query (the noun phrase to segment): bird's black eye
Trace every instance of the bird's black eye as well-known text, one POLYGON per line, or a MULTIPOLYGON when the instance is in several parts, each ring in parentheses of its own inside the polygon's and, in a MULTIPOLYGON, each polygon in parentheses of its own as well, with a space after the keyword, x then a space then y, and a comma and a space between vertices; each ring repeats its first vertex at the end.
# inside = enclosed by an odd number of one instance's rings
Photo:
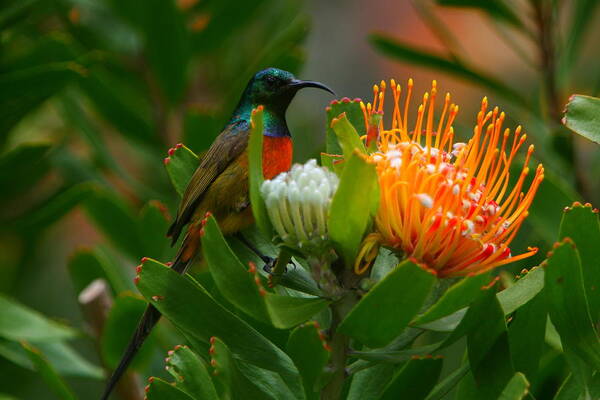
POLYGON ((267 83, 271 86, 273 86, 276 81, 276 77, 272 75, 268 75, 266 78, 267 83))

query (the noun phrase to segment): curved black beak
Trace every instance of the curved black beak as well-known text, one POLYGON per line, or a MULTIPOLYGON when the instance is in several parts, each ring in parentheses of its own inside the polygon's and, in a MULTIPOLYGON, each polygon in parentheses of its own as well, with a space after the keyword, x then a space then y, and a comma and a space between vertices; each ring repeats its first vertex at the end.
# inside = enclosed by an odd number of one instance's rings
POLYGON ((335 97, 335 95, 334 91, 327 86, 319 82, 313 81, 307 81, 295 79, 292 82, 287 85, 297 90, 304 88, 311 87, 312 87, 324 90, 334 95, 335 97))

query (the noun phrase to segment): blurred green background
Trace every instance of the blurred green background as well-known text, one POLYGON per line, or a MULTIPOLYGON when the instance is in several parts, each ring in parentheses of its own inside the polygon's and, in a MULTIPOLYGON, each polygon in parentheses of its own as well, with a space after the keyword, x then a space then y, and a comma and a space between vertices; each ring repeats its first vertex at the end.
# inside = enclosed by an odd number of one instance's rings
MULTIPOLYGON (((570 2, 536 0, 479 2, 452 0, 427 1, 171 0, 7 0, 0 2, 0 293, 12 304, 18 302, 49 317, 85 330, 85 323, 76 297, 82 288, 70 278, 69 267, 88 256, 113 265, 125 278, 132 277, 138 258, 149 255, 167 262, 172 253, 163 237, 168 222, 161 216, 174 213, 178 200, 161 162, 170 147, 182 142, 199 154, 208 147, 227 119, 247 81, 258 70, 271 65, 289 70, 302 78, 323 81, 343 97, 370 99, 372 84, 393 77, 402 83, 414 77, 418 96, 436 79, 441 92, 449 91, 461 108, 455 128, 459 137, 470 135, 483 95, 508 113, 508 127, 522 124, 536 147, 535 156, 545 164, 547 175, 527 223, 515 244, 515 251, 538 244, 543 256, 556 237, 562 209, 576 199, 600 204, 600 156, 597 145, 573 135, 559 124, 564 104, 572 93, 600 94, 600 61, 596 55, 600 44, 600 18, 597 1, 578 0, 570 2)), ((324 147, 325 107, 330 98, 320 91, 301 91, 289 109, 288 120, 295 142, 295 160, 317 157, 324 147)), ((15 345, 20 335, 8 334, 0 325, 0 392, 24 399, 53 398, 15 345)), ((82 398, 101 390, 98 372, 90 366, 89 376, 65 376, 82 398)), ((70 342, 80 355, 97 366, 100 362, 93 341, 84 336, 70 342)), ((537 264, 534 259, 512 267, 513 272, 537 264)), ((554 359, 544 360, 551 373, 554 359)))

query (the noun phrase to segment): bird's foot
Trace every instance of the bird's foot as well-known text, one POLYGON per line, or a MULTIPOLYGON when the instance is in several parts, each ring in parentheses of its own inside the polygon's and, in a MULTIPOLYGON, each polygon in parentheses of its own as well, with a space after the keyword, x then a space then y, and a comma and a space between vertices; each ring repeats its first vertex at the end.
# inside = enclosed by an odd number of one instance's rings
POLYGON ((261 258, 265 264, 263 267, 263 270, 270 275, 282 275, 286 273, 288 269, 289 265, 290 266, 294 269, 296 268, 296 264, 292 261, 290 260, 287 265, 288 266, 285 266, 282 272, 274 272, 274 269, 277 263, 278 259, 276 258, 265 256, 261 256, 261 258))

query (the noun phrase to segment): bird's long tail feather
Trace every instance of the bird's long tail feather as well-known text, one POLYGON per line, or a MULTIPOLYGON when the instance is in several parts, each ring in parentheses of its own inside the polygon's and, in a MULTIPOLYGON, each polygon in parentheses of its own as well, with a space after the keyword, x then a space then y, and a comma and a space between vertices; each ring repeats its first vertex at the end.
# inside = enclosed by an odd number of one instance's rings
MULTIPOLYGON (((148 336, 161 317, 160 311, 150 304, 146 309, 117 367, 113 372, 106 386, 103 394, 100 400, 107 400, 113 390, 148 336)), ((179 254, 171 268, 180 274, 184 273, 190 260, 184 261, 179 254)))

